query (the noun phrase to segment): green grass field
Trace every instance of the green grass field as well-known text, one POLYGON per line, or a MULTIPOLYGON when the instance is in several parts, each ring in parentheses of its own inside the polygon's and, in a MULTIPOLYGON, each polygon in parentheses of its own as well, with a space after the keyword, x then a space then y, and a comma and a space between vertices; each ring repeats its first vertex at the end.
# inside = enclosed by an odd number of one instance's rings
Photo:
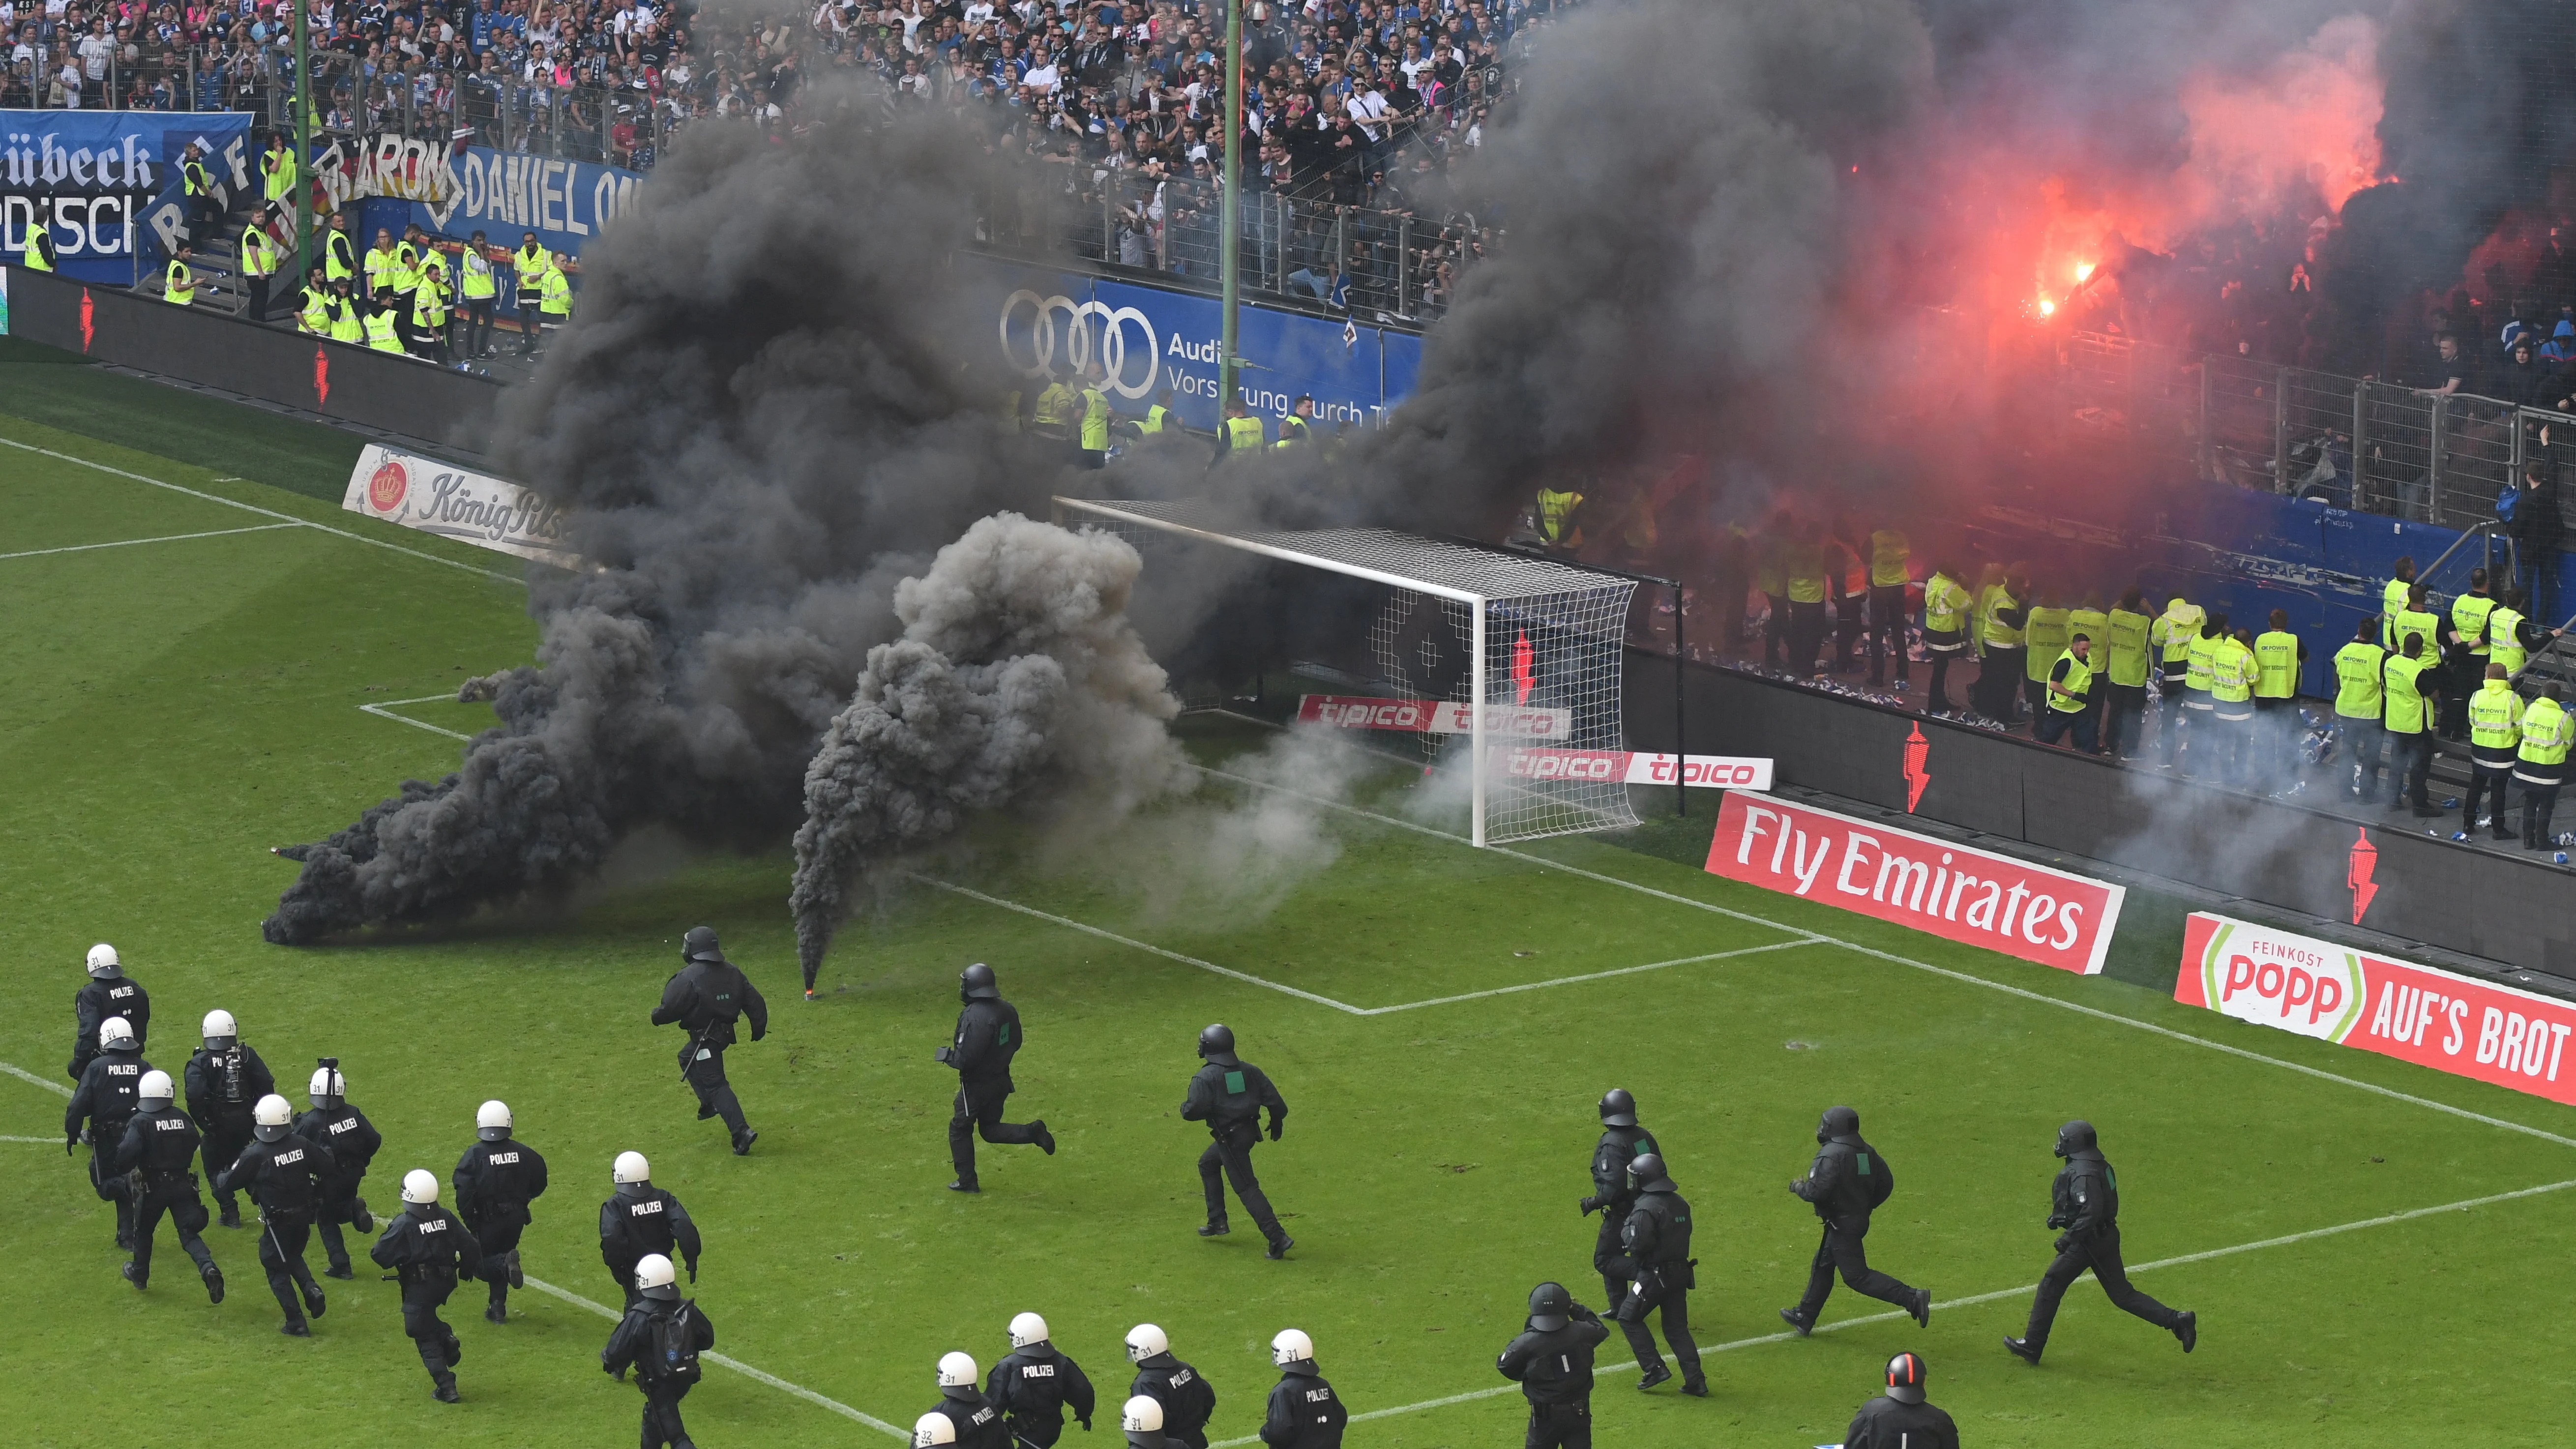
MULTIPOLYGON (((558 912, 318 950, 267 947, 256 927, 293 871, 264 848, 334 830, 401 780, 451 768, 458 742, 361 707, 433 696, 533 651, 510 561, 340 514, 327 501, 355 443, 270 418, 169 420, 137 385, 11 352, 0 373, 48 367, 42 386, 0 394, 0 799, 0 1059, 44 1081, 0 1077, 9 1445, 576 1445, 632 1442, 637 1396, 596 1371, 606 1319, 531 1286, 501 1327, 459 1293, 462 1405, 439 1406, 399 1330, 392 1284, 339 1283, 311 1341, 280 1338, 247 1231, 208 1231, 233 1293, 209 1307, 166 1233, 148 1295, 119 1279, 109 1211, 55 1146, 82 949, 110 939, 156 1001, 155 1064, 176 1069, 203 1011, 221 1005, 295 1086, 329 1052, 388 1141, 366 1194, 383 1211, 404 1168, 451 1169, 482 1098, 502 1096, 555 1172, 523 1251, 532 1275, 586 1300, 612 1298, 592 1232, 615 1152, 641 1148, 707 1232, 700 1296, 739 1371, 713 1367, 686 1410, 701 1445, 874 1446, 930 1405, 941 1351, 998 1357, 1011 1313, 1036 1308, 1117 1402, 1124 1329, 1151 1319, 1215 1382, 1223 1440, 1257 1428, 1274 1330, 1302 1326, 1355 1412, 1353 1445, 1517 1444, 1522 1409, 1491 1365, 1539 1278, 1599 1302, 1579 1198, 1601 1090, 1633 1088, 1696 1210, 1708 1400, 1639 1394, 1614 1337, 1595 1404, 1605 1446, 1810 1445, 1834 1440, 1890 1353, 1916 1349, 1972 1445, 2459 1444, 2560 1414, 2576 1196, 2576 1118, 2547 1103, 2178 1007, 2152 986, 2067 976, 1707 877, 1678 828, 1482 852, 1399 820, 1408 779, 1395 771, 1319 818, 1341 855, 1262 912, 1154 889, 1169 820, 1050 850, 991 829, 841 937, 816 1004, 796 1000, 785 849, 752 861, 641 845, 594 894, 558 912), (2201 1314, 2196 1355, 2076 1286, 2042 1370, 2004 1355, 2047 1254, 2048 1142, 2070 1115, 2092 1118, 2121 1174, 2130 1264, 2146 1291, 2201 1314), (1903 1184, 1870 1235, 1875 1263, 1937 1293, 1929 1332, 1839 1289, 1815 1339, 1782 1342, 1774 1310, 1798 1297, 1815 1224, 1782 1185, 1805 1165, 1820 1108, 1852 1102, 1903 1184), (1252 1232, 1198 1240, 1197 1128, 1177 1119, 1197 1027, 1222 1018, 1292 1101, 1288 1136, 1256 1159, 1300 1246, 1273 1264, 1252 1232), (674 1077, 675 1035, 645 1022, 685 928, 703 920, 772 997, 773 1032, 732 1059, 761 1144, 738 1160, 674 1077), (980 1199, 944 1193, 950 1074, 929 1059, 953 1019, 958 968, 992 961, 1028 1028, 1012 1117, 1045 1116, 1063 1151, 986 1148, 980 1199)), ((1197 717, 1190 746, 1211 761, 1261 745, 1258 730, 1197 717)), ((431 701, 391 713, 462 734, 488 713, 431 701)))

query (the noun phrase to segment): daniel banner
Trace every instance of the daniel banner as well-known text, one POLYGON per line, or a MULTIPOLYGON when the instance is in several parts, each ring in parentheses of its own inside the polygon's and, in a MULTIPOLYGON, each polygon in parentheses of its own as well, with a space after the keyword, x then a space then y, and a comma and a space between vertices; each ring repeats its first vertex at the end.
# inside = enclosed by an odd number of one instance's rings
POLYGON ((1706 866, 1708 872, 2080 974, 2100 973, 2125 894, 2123 887, 1891 827, 1773 798, 1732 792, 1724 798, 1706 866))
POLYGON ((447 536, 487 548, 566 567, 579 567, 582 561, 570 549, 565 511, 521 485, 477 474, 438 461, 370 445, 362 451, 344 496, 343 509, 425 532, 447 536))
POLYGON ((2214 914, 2196 912, 2189 916, 2175 999, 2229 1016, 2568 1103, 2576 1103, 2576 1063, 2563 1061, 2565 1044, 2576 1027, 2576 1005, 2214 914))

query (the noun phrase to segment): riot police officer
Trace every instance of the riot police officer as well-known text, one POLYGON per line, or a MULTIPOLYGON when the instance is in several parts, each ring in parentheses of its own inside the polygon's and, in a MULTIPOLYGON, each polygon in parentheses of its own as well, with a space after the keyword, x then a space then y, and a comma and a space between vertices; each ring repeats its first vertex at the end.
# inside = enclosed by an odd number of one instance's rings
POLYGON ((641 1442, 645 1449, 695 1449, 680 1416, 679 1403, 702 1374, 697 1355, 713 1347, 716 1332, 695 1301, 679 1299, 671 1259, 661 1254, 643 1255, 628 1286, 630 1302, 600 1355, 603 1369, 622 1381, 631 1367, 644 1400, 641 1442))
POLYGON ((203 1136, 202 1149, 220 1207, 220 1226, 240 1228, 241 1220, 233 1192, 222 1186, 221 1170, 230 1167, 254 1138, 253 1110, 262 1098, 277 1093, 273 1076, 255 1051, 240 1040, 237 1023, 231 1013, 220 1009, 208 1012, 201 1022, 202 1048, 185 1063, 184 1078, 188 1110, 203 1136))
POLYGON ((281 1332, 289 1336, 310 1337, 306 1314, 318 1319, 325 1312, 326 1300, 303 1257, 314 1219, 322 1182, 332 1169, 328 1151, 294 1133, 292 1108, 284 1097, 271 1092, 254 1104, 254 1140, 232 1164, 219 1172, 216 1185, 222 1193, 246 1192, 260 1210, 259 1261, 285 1316, 281 1332))
POLYGON ((975 963, 961 972, 960 995, 963 1004, 950 1045, 935 1052, 935 1059, 958 1071, 960 1082, 947 1135, 956 1176, 949 1189, 968 1193, 979 1192, 973 1140, 979 1134, 985 1142, 1007 1145, 1036 1144, 1050 1157, 1057 1147, 1042 1118, 1023 1125, 1002 1122, 1003 1103, 1015 1088, 1010 1073, 1011 1061, 1024 1042, 1017 1010, 1000 997, 994 973, 987 964, 975 963))
POLYGON ((1047 1322, 1034 1312, 1022 1312, 1009 1321, 1008 1334, 1013 1351, 994 1365, 986 1383, 986 1397, 1003 1412, 1012 1440, 1035 1449, 1050 1449, 1062 1435, 1064 1410, 1068 1405, 1087 1432, 1095 1407, 1095 1390, 1076 1363, 1051 1345, 1047 1322))
POLYGON ((125 1019, 111 1016, 99 1026, 98 1053, 85 1067, 64 1114, 67 1156, 86 1137, 93 1149, 88 1173, 98 1197, 115 1205, 117 1247, 133 1248, 134 1205, 127 1182, 113 1170, 114 1154, 129 1121, 138 1109, 138 1090, 143 1077, 154 1069, 140 1055, 140 1044, 125 1019))
POLYGON ((1638 1124, 1634 1099, 1628 1091, 1614 1088, 1602 1097, 1597 1110, 1604 1129, 1592 1155, 1591 1172, 1596 1191, 1578 1204, 1584 1213, 1600 1212, 1602 1217, 1593 1260, 1606 1288, 1608 1308, 1615 1315, 1627 1289, 1627 1280, 1614 1261, 1621 1256, 1621 1236, 1635 1199, 1626 1175, 1629 1164, 1640 1152, 1661 1153, 1652 1135, 1638 1124))
POLYGON ((1573 1300, 1562 1284, 1544 1281, 1531 1291, 1525 1331, 1514 1338, 1497 1358, 1497 1369, 1505 1378, 1520 1382, 1530 1410, 1524 1449, 1591 1449, 1590 1403, 1596 1346, 1606 1340, 1609 1330, 1591 1310, 1573 1300))
POLYGON ((525 1285, 517 1248, 523 1230, 532 1220, 527 1206, 547 1189, 547 1170, 543 1157, 513 1138, 513 1117, 506 1104, 496 1100, 483 1103, 477 1113, 477 1141, 462 1154, 453 1173, 457 1211, 476 1239, 482 1255, 481 1277, 488 1283, 487 1321, 506 1323, 508 1289, 525 1285))
POLYGON ((1893 1193, 1893 1174, 1885 1159, 1860 1137, 1857 1111, 1847 1106, 1834 1106, 1823 1113, 1816 1135, 1820 1148, 1806 1177, 1791 1182, 1790 1191, 1810 1204, 1823 1225, 1821 1243, 1813 1259, 1808 1287, 1798 1307, 1780 1310, 1780 1315, 1802 1337, 1810 1333, 1832 1289, 1836 1271, 1852 1290, 1903 1309, 1928 1328, 1931 1304, 1930 1290, 1913 1288, 1869 1266, 1863 1243, 1873 1211, 1893 1193))
POLYGON ((700 1121, 721 1117, 727 1128, 735 1155, 747 1155, 759 1133, 750 1128, 724 1070, 724 1051, 736 1043, 735 1023, 747 1016, 751 1023, 751 1041, 758 1042, 766 1035, 766 1002, 745 975, 722 955, 714 930, 698 925, 685 934, 683 945, 684 968, 668 979, 659 1005, 650 1016, 654 1025, 676 1024, 690 1035, 678 1059, 682 1078, 698 1096, 700 1121))
POLYGON ((1274 1449, 1339 1449, 1348 1420, 1347 1409, 1315 1366, 1312 1339, 1302 1331, 1289 1327, 1274 1336, 1271 1346, 1273 1361, 1283 1375, 1269 1397, 1260 1439, 1274 1449))
POLYGON ((2039 1362, 2064 1291, 2089 1266, 2114 1306, 2174 1334, 2187 1354, 2196 1347, 2196 1314, 2169 1308, 2135 1288, 2127 1279, 2120 1249, 2116 1175, 2098 1148, 2094 1127, 2081 1119, 2067 1122, 2059 1130, 2053 1151, 2066 1162, 2052 1183, 2052 1210, 2045 1226, 2064 1230, 2054 1244, 2057 1256, 2043 1273, 2024 1337, 2004 1339, 2009 1351, 2035 1366, 2039 1362))
POLYGON ((621 1152, 612 1164, 613 1195, 600 1206, 599 1231, 602 1260, 625 1294, 625 1307, 631 1312, 640 1300, 635 1275, 644 1258, 657 1254, 667 1260, 677 1254, 685 1260, 691 1283, 695 1281, 702 1246, 699 1231, 676 1196, 651 1185, 649 1164, 643 1153, 621 1152))
POLYGON ((1864 1403, 1847 1429, 1842 1449, 1959 1449, 1957 1429, 1949 1415, 1926 1401, 1924 1385, 1927 1370, 1918 1355, 1902 1352, 1889 1360, 1885 1368, 1886 1392, 1864 1403))
POLYGON ((977 1367, 971 1355, 952 1350, 938 1361, 936 1376, 942 1399, 930 1412, 948 1417, 956 1434, 954 1441, 962 1449, 1012 1449, 1010 1435, 1000 1410, 977 1388, 977 1367))
POLYGON ((111 1172, 128 1175, 134 1211, 132 1233, 133 1257, 120 1271, 139 1291, 147 1288, 157 1224, 165 1213, 170 1216, 181 1248, 195 1263, 212 1302, 222 1302, 225 1282, 201 1234, 210 1217, 199 1195, 196 1175, 189 1170, 201 1136, 173 1102, 175 1087, 167 1073, 154 1070, 139 1078, 136 1112, 129 1118, 109 1165, 111 1172))
POLYGON ((1637 1196, 1623 1230, 1621 1261, 1630 1283, 1616 1316, 1643 1372, 1637 1389, 1648 1390, 1672 1377, 1644 1320, 1659 1308, 1664 1336, 1681 1367, 1684 1394, 1703 1397, 1707 1392, 1698 1351, 1688 1326, 1687 1294, 1695 1285, 1695 1259, 1690 1258, 1691 1214, 1657 1153, 1640 1153, 1629 1165, 1628 1174, 1637 1196))
POLYGON ((326 1253, 325 1276, 345 1280, 355 1276, 340 1224, 347 1223, 360 1233, 374 1232, 375 1220, 357 1190, 383 1139, 361 1111, 346 1101, 346 1082, 335 1057, 323 1057, 308 1083, 309 1110, 294 1121, 295 1134, 327 1149, 331 1169, 324 1175, 314 1223, 326 1253))
POLYGON ((138 1052, 148 1043, 149 999, 141 985, 123 974, 118 953, 112 945, 103 942, 90 947, 85 965, 89 978, 75 996, 75 1042, 68 1069, 69 1077, 77 1083, 98 1051, 98 1028, 111 1016, 124 1018, 135 1036, 138 1052))
POLYGON ((1128 1357, 1139 1369, 1129 1389, 1130 1397, 1148 1396, 1162 1407, 1162 1434, 1171 1442, 1193 1449, 1209 1449, 1205 1428, 1217 1403, 1212 1386, 1193 1367, 1172 1354, 1166 1333, 1151 1323, 1137 1325, 1124 1337, 1128 1357))
POLYGON ((954 1422, 945 1414, 936 1411, 919 1416, 908 1442, 916 1449, 933 1449, 937 1446, 953 1445, 957 1442, 954 1422))
POLYGON ((395 1270, 400 1281, 403 1327, 434 1383, 433 1397, 448 1404, 460 1401, 453 1369, 462 1357, 462 1343, 437 1314, 457 1286, 459 1274, 478 1275, 483 1255, 472 1234, 439 1204, 437 1177, 423 1168, 406 1172, 400 1194, 405 1208, 390 1221, 369 1252, 377 1266, 395 1270))
POLYGON ((1260 1136, 1258 1114, 1268 1111, 1268 1135, 1274 1143, 1282 1136, 1287 1108, 1275 1086, 1262 1070, 1238 1059, 1231 1028, 1215 1023, 1200 1032, 1197 1050, 1204 1063, 1191 1079, 1181 1115, 1185 1120, 1206 1122, 1213 1141, 1198 1160, 1208 1218, 1199 1230, 1200 1236, 1219 1236, 1230 1231, 1220 1172, 1268 1242, 1267 1258, 1281 1260, 1295 1243, 1283 1229, 1256 1177, 1250 1155, 1260 1136))
MULTIPOLYGON (((1165 1416, 1160 1402, 1147 1395, 1137 1395, 1128 1399, 1121 1412, 1121 1426, 1126 1445, 1131 1449, 1166 1449, 1167 1441, 1163 1426, 1165 1416)), ((916 1439, 916 1446, 924 1442, 916 1439)))

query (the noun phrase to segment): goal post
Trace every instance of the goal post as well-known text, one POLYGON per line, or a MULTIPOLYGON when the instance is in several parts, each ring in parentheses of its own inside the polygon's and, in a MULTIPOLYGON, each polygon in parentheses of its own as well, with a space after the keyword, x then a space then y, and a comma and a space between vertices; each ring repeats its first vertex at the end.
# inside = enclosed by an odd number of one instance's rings
POLYGON ((1635 581, 1551 560, 1378 528, 1278 530, 1238 527, 1206 503, 1056 498, 1057 523, 1115 531, 1137 547, 1146 564, 1129 614, 1185 695, 1288 673, 1306 690, 1297 717, 1404 741, 1420 759, 1466 780, 1470 839, 1477 846, 1637 825, 1624 777, 1561 767, 1566 760, 1625 750, 1620 696, 1628 614, 1635 581))

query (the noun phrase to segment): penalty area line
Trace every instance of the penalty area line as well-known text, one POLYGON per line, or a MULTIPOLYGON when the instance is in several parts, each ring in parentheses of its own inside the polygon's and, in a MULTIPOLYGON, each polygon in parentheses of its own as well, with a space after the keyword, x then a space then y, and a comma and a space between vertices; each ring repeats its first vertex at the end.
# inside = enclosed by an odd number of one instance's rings
POLYGON ((309 526, 299 522, 265 524, 238 528, 75 545, 0 554, 0 561, 66 554, 132 546, 204 539, 304 527, 309 526))
POLYGON ((74 1095, 73 1089, 58 1082, 38 1075, 8 1063, 0 1062, 0 1073, 4 1073, 68 1098, 74 1095))
POLYGON ((382 718, 457 740, 470 742, 472 736, 392 713, 395 707, 416 703, 437 701, 456 702, 456 697, 453 693, 377 703, 363 703, 356 706, 360 711, 382 718))

